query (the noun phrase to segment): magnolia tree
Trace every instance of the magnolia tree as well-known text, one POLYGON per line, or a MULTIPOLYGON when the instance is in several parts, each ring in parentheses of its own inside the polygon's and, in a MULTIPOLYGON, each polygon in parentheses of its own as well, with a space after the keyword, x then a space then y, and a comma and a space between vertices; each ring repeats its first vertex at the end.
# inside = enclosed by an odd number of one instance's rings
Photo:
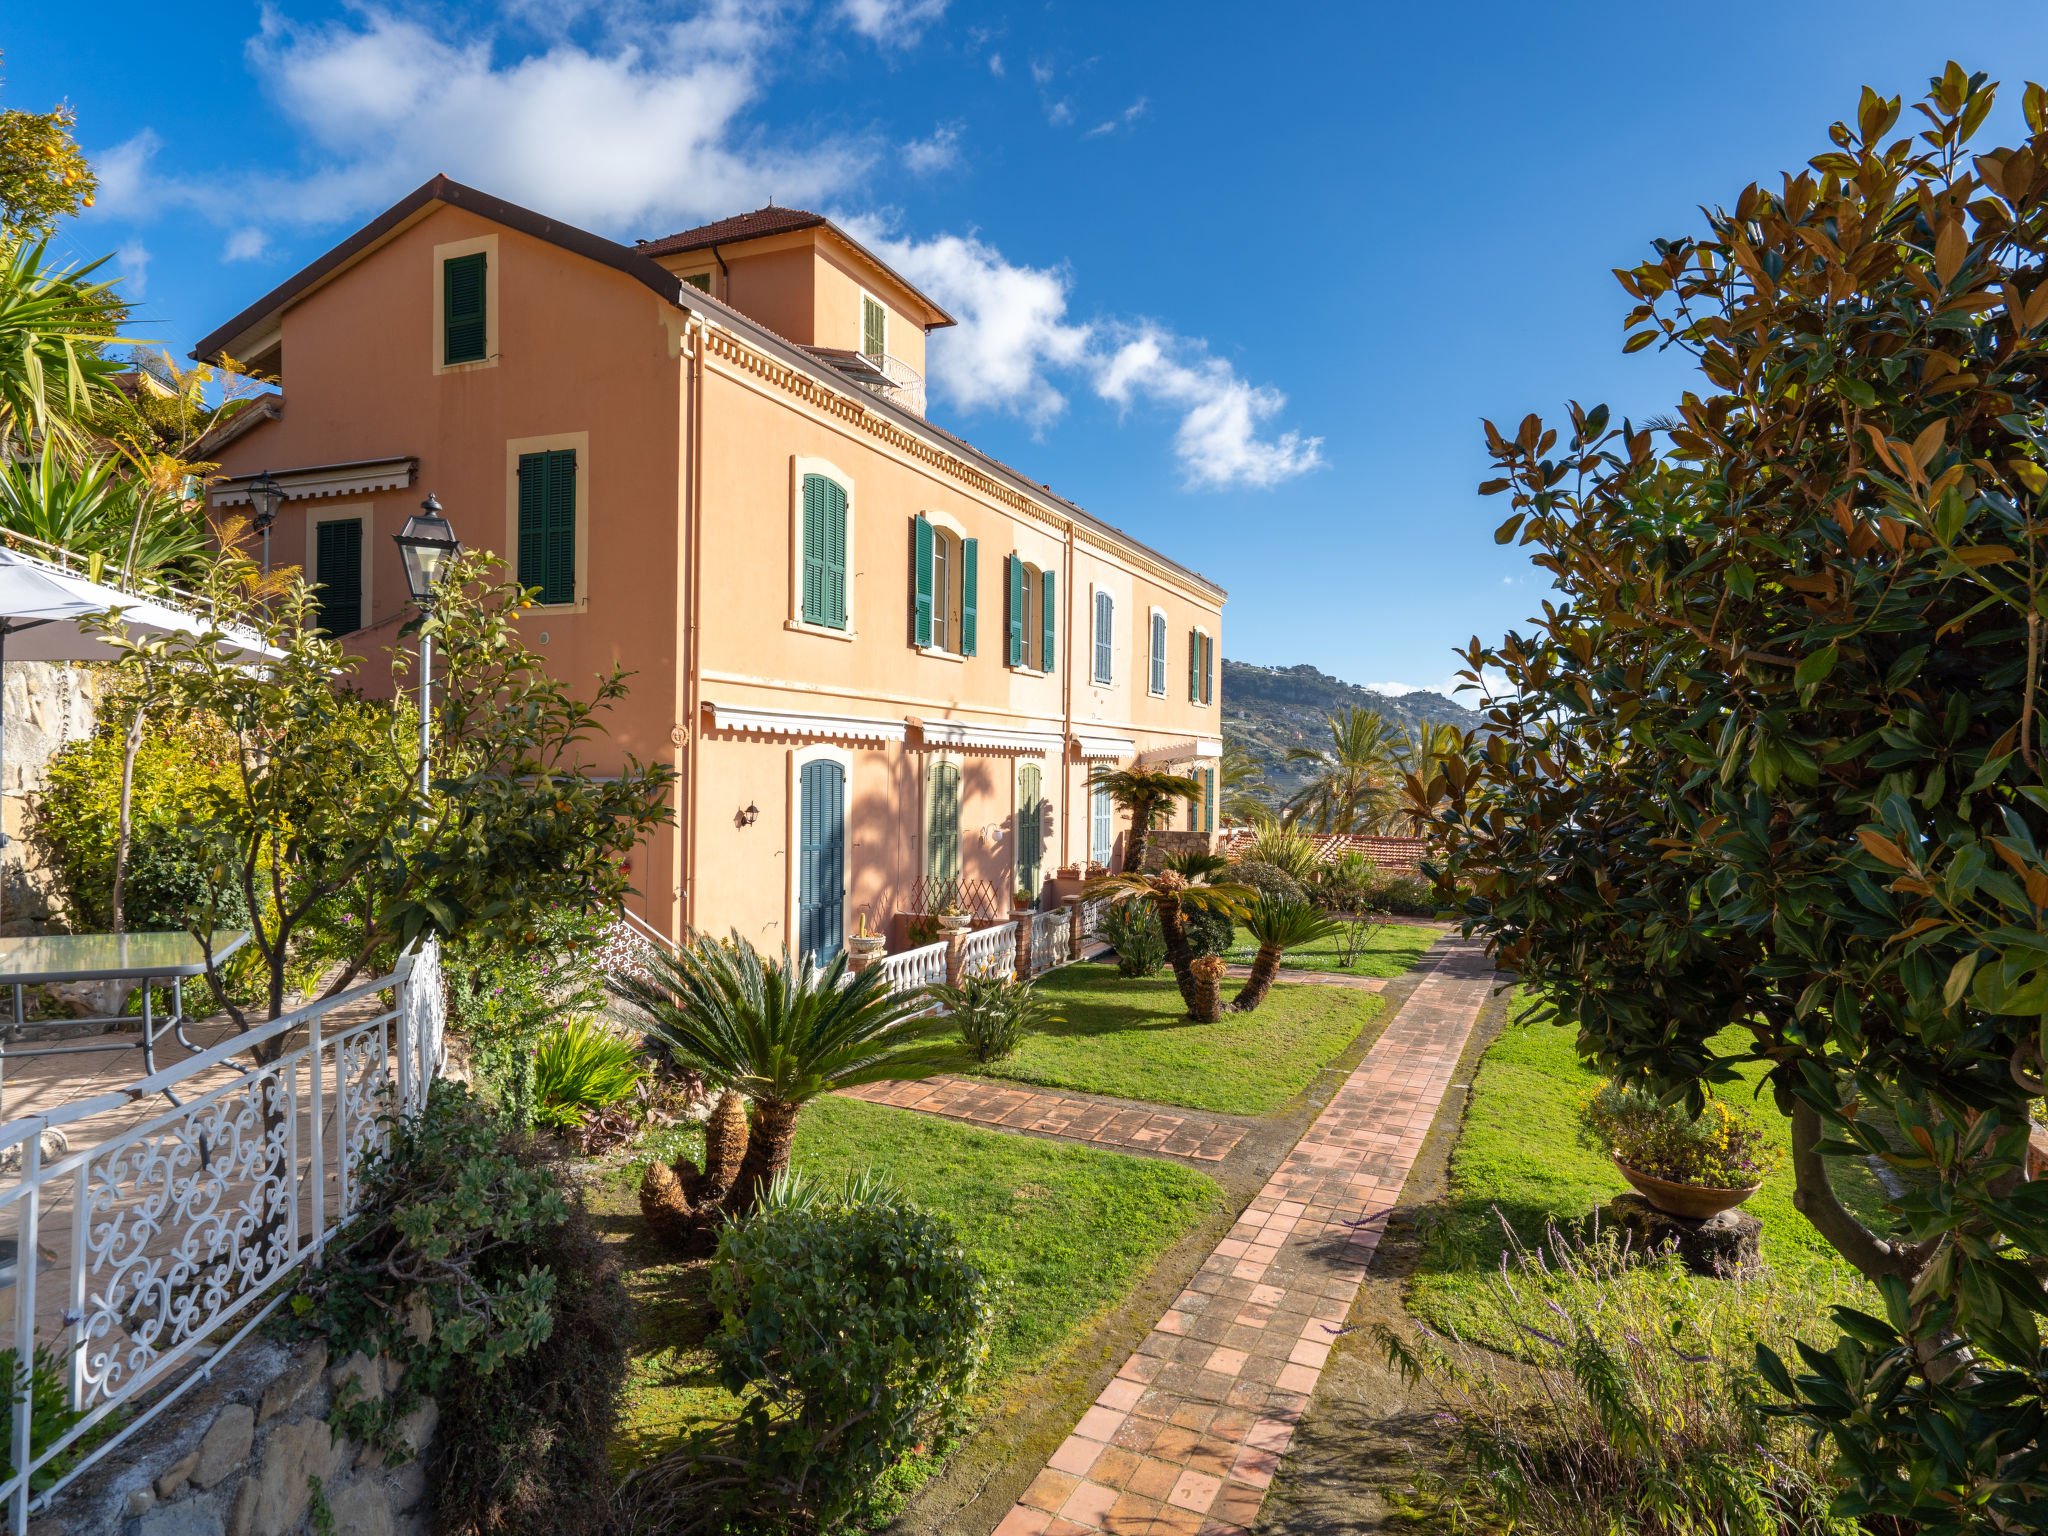
MULTIPOLYGON (((526 593, 495 580, 495 562, 469 554, 452 564, 433 612, 400 632, 433 636, 435 655, 430 788, 421 793, 416 716, 348 688, 358 663, 319 629, 315 591, 299 581, 253 611, 249 623, 280 659, 252 667, 216 650, 219 633, 120 642, 138 690, 158 708, 217 720, 228 739, 233 771, 206 785, 184 831, 211 874, 186 922, 206 953, 213 997, 243 1031, 283 1014, 294 979, 317 967, 322 995, 333 996, 383 967, 422 934, 518 942, 531 937, 542 914, 557 906, 610 907, 628 890, 624 857, 647 831, 666 820, 670 768, 627 759, 622 771, 599 774, 586 759, 607 711, 627 690, 622 672, 599 678, 589 700, 576 698, 525 645, 513 620, 528 606, 526 593), (242 955, 224 960, 213 951, 217 915, 249 926, 255 986, 239 985, 242 955)), ((227 553, 211 576, 216 595, 239 590, 249 574, 242 556, 227 553)), ((416 656, 402 646, 391 651, 392 690, 402 699, 416 656)), ((273 1039, 257 1055, 271 1060, 284 1046, 273 1039)))
POLYGON ((1951 64, 1904 129, 1900 102, 1870 93, 1806 171, 1744 190, 1696 235, 1657 242, 1653 259, 1617 276, 1634 300, 1626 349, 1682 348, 1698 360, 1700 383, 1653 432, 1574 405, 1560 428, 1533 417, 1487 440, 1515 509, 1496 537, 1526 546, 1557 587, 1532 629, 1464 653, 1472 681, 1492 680, 1486 732, 1409 783, 1442 851, 1431 872, 1477 889, 1472 923, 1566 1023, 1598 1067, 1692 1104, 1757 1062, 1792 1130, 1797 1208, 1874 1287, 1869 1307, 1837 1312, 1838 1337, 1758 1352, 1778 1408, 1834 1436, 1848 1488, 1838 1513, 1912 1520, 1924 1531, 2037 1529, 2048 1523, 2048 1358, 2039 1335, 2048 1252, 2048 1187, 2025 1177, 2048 1021, 2048 726, 2040 702, 2048 536, 2048 96, 2027 85, 2023 143, 1972 152, 1995 86, 1951 64), (1867 1227, 1836 1196, 1839 1169, 1872 1154, 1906 1175, 1888 1226, 1867 1227))

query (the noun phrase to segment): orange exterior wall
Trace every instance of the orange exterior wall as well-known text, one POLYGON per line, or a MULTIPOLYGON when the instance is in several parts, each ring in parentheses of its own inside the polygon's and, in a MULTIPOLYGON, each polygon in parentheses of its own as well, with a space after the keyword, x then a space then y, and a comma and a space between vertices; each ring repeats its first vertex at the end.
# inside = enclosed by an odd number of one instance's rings
MULTIPOLYGON (((846 920, 889 932, 924 868, 925 753, 915 726, 904 743, 769 738, 711 730, 707 703, 882 720, 944 720, 1065 737, 1070 727, 1133 739, 1139 750, 1220 734, 1220 697, 1203 706, 1188 701, 1186 635, 1198 623, 1220 641, 1220 595, 1062 511, 938 460, 944 454, 868 408, 856 386, 825 386, 726 332, 707 345, 702 322, 621 273, 456 208, 440 206, 283 312, 285 415, 231 443, 219 456, 230 476, 414 454, 421 461, 416 485, 367 500, 371 609, 348 649, 374 657, 361 679, 373 693, 389 686, 381 652, 410 611, 392 535, 431 490, 467 545, 505 551, 514 443, 581 433, 587 531, 575 605, 535 610, 525 633, 572 688, 618 663, 637 675, 589 765, 604 772, 628 753, 678 767, 677 823, 634 857, 635 908, 663 931, 732 929, 771 946, 790 940, 796 903, 792 791, 801 755, 836 751, 848 767, 846 920), (912 518, 921 513, 979 542, 979 653, 972 659, 921 653, 910 644, 912 518), (849 628, 844 637, 801 624, 795 560, 799 474, 821 464, 850 489, 849 628), (495 361, 436 372, 438 247, 495 234, 495 361), (1058 658, 1051 674, 1006 665, 1004 557, 1014 552, 1058 577, 1058 658), (1092 584, 1117 597, 1115 682, 1098 688, 1090 677, 1092 584), (1149 608, 1168 612, 1167 686, 1163 698, 1147 691, 1149 608), (701 550, 697 675, 687 675, 691 498, 701 550)), ((1014 886, 1018 758, 1006 752, 961 751, 961 870, 1005 900, 1014 886)), ((1044 872, 1088 857, 1087 764, 1057 748, 1038 761, 1050 812, 1044 872)), ((858 346, 857 289, 813 250, 792 246, 783 301, 811 282, 854 294, 851 346, 858 346)), ((304 560, 308 508, 317 520, 333 503, 288 501, 271 538, 278 564, 304 560)), ((923 335, 892 303, 891 351, 906 334, 923 335)))

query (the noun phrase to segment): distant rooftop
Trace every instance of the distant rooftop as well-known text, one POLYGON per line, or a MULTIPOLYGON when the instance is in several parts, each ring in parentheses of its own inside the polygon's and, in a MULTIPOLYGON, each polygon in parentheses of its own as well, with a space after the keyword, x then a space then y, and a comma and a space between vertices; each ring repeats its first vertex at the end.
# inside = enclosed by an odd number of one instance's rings
POLYGON ((674 254, 825 225, 829 222, 823 215, 799 209, 772 206, 733 216, 663 237, 637 244, 640 254, 651 256, 674 254))

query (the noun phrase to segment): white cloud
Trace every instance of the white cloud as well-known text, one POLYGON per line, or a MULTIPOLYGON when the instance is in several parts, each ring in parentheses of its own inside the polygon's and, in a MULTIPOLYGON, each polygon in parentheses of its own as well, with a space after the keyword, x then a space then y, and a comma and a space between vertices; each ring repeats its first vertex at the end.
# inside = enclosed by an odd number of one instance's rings
POLYGON ((853 29, 881 45, 902 47, 914 44, 927 26, 942 16, 948 0, 840 0, 837 13, 853 29))
POLYGON ((1054 70, 1051 64, 1034 60, 1030 65, 1030 70, 1033 81, 1041 87, 1048 85, 1054 77, 1054 70))
POLYGON ((1054 126, 1063 126, 1073 119, 1073 109, 1068 101, 1062 100, 1051 104, 1047 111, 1048 122, 1054 126))
POLYGON ((960 326, 933 334, 927 355, 934 381, 950 402, 964 410, 1003 410, 1043 427, 1068 405, 1061 377, 1074 378, 1122 410, 1146 403, 1180 413, 1174 448, 1191 487, 1272 486, 1322 465, 1320 441, 1293 431, 1262 438, 1259 428, 1286 404, 1279 390, 1249 384, 1198 340, 1186 339, 1157 324, 1081 323, 1067 318, 1069 275, 1063 270, 1013 264, 979 238, 943 235, 930 240, 896 239, 878 220, 853 215, 844 222, 956 316, 960 326))
POLYGON ((1005 77, 1006 72, 1003 57, 999 52, 990 56, 988 66, 992 74, 999 78, 1005 77))
POLYGON ((1141 97, 1117 116, 1107 120, 1087 132, 1086 137, 1098 137, 1107 135, 1135 121, 1145 113, 1148 103, 1146 98, 1141 97))
MULTIPOLYGON (((104 213, 141 219, 176 207, 224 221, 236 210, 261 205, 271 221, 317 227, 381 208, 438 171, 580 224, 625 233, 660 234, 682 222, 758 205, 771 193, 788 202, 813 200, 850 184, 873 158, 872 146, 832 140, 782 149, 759 140, 741 120, 763 92, 763 61, 778 37, 778 0, 713 0, 684 22, 664 22, 631 10, 611 19, 602 45, 588 47, 557 37, 542 50, 497 62, 489 35, 452 40, 413 15, 368 8, 331 25, 298 25, 269 12, 248 47, 250 65, 313 148, 313 169, 299 177, 247 174, 192 181, 154 175, 157 136, 148 130, 99 157, 104 213)), ((558 20, 576 10, 548 10, 558 20)))
POLYGON ((962 124, 939 124, 929 138, 907 142, 903 148, 903 163, 913 174, 927 175, 951 168, 959 162, 958 142, 962 132, 962 124))
POLYGON ((121 270, 122 297, 131 302, 143 299, 147 290, 147 269, 152 258, 151 253, 140 241, 131 239, 120 246, 116 253, 116 259, 121 270))
POLYGON ((269 237, 262 229, 252 226, 247 226, 233 232, 225 243, 222 256, 224 261, 234 261, 259 259, 265 254, 269 244, 269 237))

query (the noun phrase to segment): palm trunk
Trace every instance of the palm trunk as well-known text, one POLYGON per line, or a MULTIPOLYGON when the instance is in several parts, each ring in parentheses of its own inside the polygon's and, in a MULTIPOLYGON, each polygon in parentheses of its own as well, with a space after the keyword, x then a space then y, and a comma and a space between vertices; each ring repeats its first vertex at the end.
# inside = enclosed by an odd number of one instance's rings
POLYGON ((1142 873, 1149 842, 1151 802, 1143 800, 1133 803, 1130 834, 1127 843, 1123 870, 1125 874, 1142 873))
POLYGON ((743 1216, 752 1211, 770 1184, 788 1169, 797 1121, 802 1104, 766 1099, 755 1102, 751 1118, 747 1146, 738 1177, 725 1200, 725 1209, 732 1215, 743 1216))
POLYGON ((1233 1012, 1248 1013, 1255 1010, 1268 994, 1275 979, 1283 950, 1276 946, 1261 945, 1256 954, 1248 979, 1231 1005, 1233 1012))
POLYGON ((1195 980, 1191 970, 1193 956, 1180 903, 1176 898, 1155 896, 1154 903, 1165 942, 1168 961, 1173 971, 1185 1004, 1192 1010, 1196 1007, 1197 996, 1195 980))
POLYGON ((1190 1010, 1193 1020, 1198 1023, 1216 1023, 1221 1021, 1223 1010, 1221 995, 1221 986, 1225 965, 1224 957, 1217 955, 1206 955, 1191 962, 1191 982, 1195 995, 1190 1001, 1190 1010))

